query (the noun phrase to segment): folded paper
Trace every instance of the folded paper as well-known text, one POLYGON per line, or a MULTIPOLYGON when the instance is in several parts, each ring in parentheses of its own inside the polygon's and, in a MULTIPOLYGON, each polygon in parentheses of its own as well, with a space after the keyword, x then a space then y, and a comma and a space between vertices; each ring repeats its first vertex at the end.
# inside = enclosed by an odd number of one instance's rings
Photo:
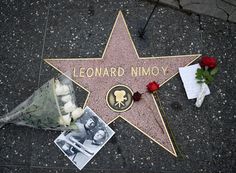
MULTIPOLYGON (((179 68, 180 77, 181 77, 183 83, 187 96, 188 99, 194 99, 198 97, 201 90, 202 84, 198 83, 195 77, 196 72, 198 68, 201 68, 199 64, 193 64, 195 65, 186 66, 188 67, 183 67, 179 68)), ((210 93, 209 87, 207 86, 206 85, 205 94, 205 95, 209 95, 210 93)))

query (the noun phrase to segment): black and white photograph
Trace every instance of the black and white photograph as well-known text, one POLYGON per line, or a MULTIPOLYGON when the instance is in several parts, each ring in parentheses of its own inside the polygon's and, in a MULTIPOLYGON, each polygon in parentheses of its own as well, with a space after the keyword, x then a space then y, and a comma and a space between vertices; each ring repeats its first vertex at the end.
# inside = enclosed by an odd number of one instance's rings
POLYGON ((114 134, 115 132, 100 118, 88 107, 86 107, 83 114, 75 123, 78 128, 78 129, 71 131, 65 131, 54 141, 55 143, 62 151, 73 163, 77 168, 81 170, 95 155, 109 140, 114 134))

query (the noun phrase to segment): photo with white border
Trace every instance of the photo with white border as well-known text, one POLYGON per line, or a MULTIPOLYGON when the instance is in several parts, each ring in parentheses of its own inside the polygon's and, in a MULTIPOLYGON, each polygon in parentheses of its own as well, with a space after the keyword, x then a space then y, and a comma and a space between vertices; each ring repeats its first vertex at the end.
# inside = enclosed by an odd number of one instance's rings
POLYGON ((77 168, 81 170, 96 154, 109 140, 114 134, 115 132, 100 118, 87 106, 84 110, 83 114, 75 123, 78 128, 78 131, 77 129, 72 131, 64 131, 61 135, 56 138, 54 142, 61 150, 72 162, 77 168))

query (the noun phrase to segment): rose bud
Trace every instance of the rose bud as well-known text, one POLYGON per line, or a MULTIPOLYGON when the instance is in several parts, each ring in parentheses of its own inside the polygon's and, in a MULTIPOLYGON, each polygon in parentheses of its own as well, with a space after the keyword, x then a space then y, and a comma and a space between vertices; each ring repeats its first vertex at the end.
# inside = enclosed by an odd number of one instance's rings
POLYGON ((66 95, 61 97, 62 102, 66 103, 72 100, 72 99, 71 95, 66 95))
POLYGON ((148 91, 153 93, 153 92, 157 91, 160 87, 159 84, 154 81, 152 82, 151 82, 146 86, 148 91))
POLYGON ((68 114, 66 115, 60 116, 59 119, 59 124, 62 125, 67 126, 68 125, 69 126, 71 122, 71 119, 70 114, 68 114))
POLYGON ((68 113, 72 112, 77 108, 75 104, 74 104, 70 101, 64 104, 64 110, 67 114, 68 113))
POLYGON ((55 80, 55 91, 57 96, 65 95, 69 94, 70 91, 68 86, 66 85, 62 85, 59 80, 55 80))
POLYGON ((212 57, 204 56, 203 58, 202 56, 200 63, 201 67, 204 67, 202 68, 209 67, 207 68, 212 69, 216 67, 217 66, 217 62, 216 58, 212 57))
POLYGON ((135 92, 132 97, 134 101, 139 101, 141 98, 142 94, 138 92, 135 92))
POLYGON ((79 107, 80 108, 76 108, 72 113, 72 116, 73 120, 76 120, 83 115, 84 111, 83 109, 79 107))

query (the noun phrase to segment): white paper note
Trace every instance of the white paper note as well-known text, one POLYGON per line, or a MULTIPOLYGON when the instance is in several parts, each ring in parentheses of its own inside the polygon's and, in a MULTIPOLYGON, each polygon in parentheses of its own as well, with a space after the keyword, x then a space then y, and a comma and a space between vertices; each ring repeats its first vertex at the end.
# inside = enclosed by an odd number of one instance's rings
MULTIPOLYGON (((195 77, 196 72, 199 67, 200 69, 200 65, 198 64, 193 64, 195 65, 186 66, 188 67, 183 67, 179 68, 179 72, 185 89, 188 99, 192 99, 197 98, 199 93, 200 93, 201 88, 201 84, 197 83, 197 81, 195 77)), ((207 88, 206 96, 210 94, 210 91, 208 87, 207 88)))

